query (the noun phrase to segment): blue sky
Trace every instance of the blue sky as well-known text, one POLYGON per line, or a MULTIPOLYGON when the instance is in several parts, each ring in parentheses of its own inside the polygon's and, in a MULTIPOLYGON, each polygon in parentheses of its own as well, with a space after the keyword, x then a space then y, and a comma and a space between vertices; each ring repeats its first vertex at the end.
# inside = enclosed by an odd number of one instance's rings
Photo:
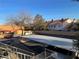
POLYGON ((47 20, 49 20, 53 18, 53 19, 64 18, 77 18, 78 20, 79 16, 79 2, 74 2, 70 0, 0 0, 0 24, 7 22, 5 20, 10 16, 15 15, 20 12, 22 11, 26 12, 25 11, 29 13, 33 16, 37 15, 35 14, 40 14, 41 15, 47 20))

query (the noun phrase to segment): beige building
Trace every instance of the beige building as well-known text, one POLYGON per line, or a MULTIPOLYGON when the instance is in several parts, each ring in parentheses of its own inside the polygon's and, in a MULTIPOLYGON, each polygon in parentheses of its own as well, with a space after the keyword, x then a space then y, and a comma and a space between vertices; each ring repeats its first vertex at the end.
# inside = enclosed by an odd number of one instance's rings
POLYGON ((21 27, 13 25, 12 26, 10 25, 0 25, 0 31, 9 32, 7 31, 12 32, 13 32, 17 34, 22 34, 22 30, 21 27))

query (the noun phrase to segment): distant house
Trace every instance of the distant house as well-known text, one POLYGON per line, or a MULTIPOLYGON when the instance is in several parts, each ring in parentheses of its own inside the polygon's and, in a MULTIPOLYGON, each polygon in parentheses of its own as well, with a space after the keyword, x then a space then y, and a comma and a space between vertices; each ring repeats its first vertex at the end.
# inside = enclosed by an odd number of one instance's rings
MULTIPOLYGON (((66 27, 67 25, 72 23, 73 21, 73 19, 71 19, 67 18, 69 19, 65 19, 57 20, 53 21, 48 24, 48 30, 66 30, 66 27)), ((75 21, 74 20, 74 22, 75 22, 75 21)))
POLYGON ((0 25, 0 31, 9 32, 13 32, 17 34, 22 34, 22 30, 21 27, 14 25, 0 25))
POLYGON ((10 32, 14 31, 12 32, 19 30, 20 28, 20 27, 13 25, 14 26, 8 25, 0 25, 0 32, 1 30, 4 31, 12 31, 10 32))

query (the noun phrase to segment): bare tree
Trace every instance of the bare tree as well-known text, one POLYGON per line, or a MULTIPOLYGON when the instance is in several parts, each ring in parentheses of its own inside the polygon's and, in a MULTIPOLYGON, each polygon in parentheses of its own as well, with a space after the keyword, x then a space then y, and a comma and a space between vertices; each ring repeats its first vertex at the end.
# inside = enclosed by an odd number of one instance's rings
POLYGON ((34 19, 33 22, 34 27, 33 25, 34 30, 43 30, 44 28, 45 21, 44 20, 42 16, 38 14, 37 14, 34 19))
POLYGON ((29 25, 32 21, 32 17, 24 13, 20 13, 19 15, 14 17, 10 17, 7 21, 8 25, 9 24, 14 28, 13 24, 14 25, 15 25, 20 27, 22 31, 22 35, 23 35, 23 31, 25 27, 29 25))

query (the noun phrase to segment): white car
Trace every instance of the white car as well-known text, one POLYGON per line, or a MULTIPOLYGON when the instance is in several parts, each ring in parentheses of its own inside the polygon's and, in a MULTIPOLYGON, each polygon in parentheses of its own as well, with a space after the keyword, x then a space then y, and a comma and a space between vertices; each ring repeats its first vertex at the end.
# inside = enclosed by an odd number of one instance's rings
POLYGON ((25 35, 31 35, 32 33, 32 31, 27 31, 26 30, 25 35))

